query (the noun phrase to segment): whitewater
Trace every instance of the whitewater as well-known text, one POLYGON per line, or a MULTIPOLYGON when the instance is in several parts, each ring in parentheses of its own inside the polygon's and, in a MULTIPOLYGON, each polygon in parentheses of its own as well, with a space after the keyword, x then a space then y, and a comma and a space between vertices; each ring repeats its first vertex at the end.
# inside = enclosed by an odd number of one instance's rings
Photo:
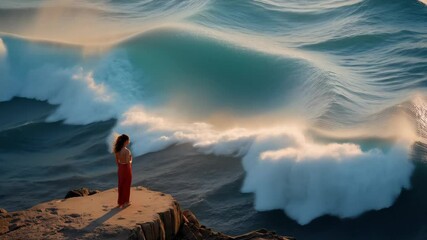
MULTIPOLYGON (((197 181, 176 173, 180 182, 188 181, 190 191, 176 194, 197 211, 201 206, 222 197, 230 206, 218 211, 236 211, 248 225, 259 222, 258 213, 280 210, 283 227, 310 239, 313 225, 329 226, 336 220, 346 229, 364 216, 374 214, 374 219, 387 219, 381 212, 403 204, 397 204, 404 193, 419 191, 414 176, 425 177, 425 141, 427 126, 426 88, 427 84, 427 6, 421 1, 340 0, 300 1, 259 0, 255 1, 78 1, 1 1, 0 9, 0 108, 3 119, 0 123, 1 160, 3 171, 1 186, 5 189, 8 182, 26 178, 26 172, 19 170, 19 154, 33 153, 51 159, 25 162, 27 166, 60 166, 65 172, 54 177, 51 181, 74 178, 71 157, 58 162, 47 149, 47 144, 58 140, 57 150, 67 154, 81 148, 79 141, 89 144, 96 142, 92 156, 96 161, 85 158, 91 170, 83 175, 97 186, 116 183, 111 179, 98 177, 96 167, 102 165, 105 175, 114 176, 114 165, 105 165, 114 136, 123 132, 131 136, 132 152, 155 171, 163 166, 146 162, 160 154, 169 160, 161 174, 143 172, 150 177, 139 180, 159 189, 169 189, 162 178, 184 165, 188 156, 199 156, 190 164, 201 169, 210 166, 223 173, 211 172, 205 185, 197 187, 197 181), (40 140, 32 133, 57 132, 61 138, 50 133, 42 149, 28 147, 40 140), (18 141, 18 146, 11 149, 9 141, 18 141), (8 164, 9 157, 16 157, 17 163, 8 164), (234 186, 220 194, 217 190, 229 186, 234 186), (238 204, 245 195, 245 208, 238 204), (17 111, 28 111, 27 116, 17 111)), ((204 211, 201 218, 228 232, 240 232, 229 223, 220 223, 220 216, 204 211)), ((16 206, 16 199, 2 193, 0 200, 9 207, 28 206, 24 199, 16 206)), ((400 236, 425 237, 421 228, 406 232, 400 236)), ((342 234, 332 230, 321 235, 339 239, 342 234)), ((425 224, 425 218, 413 217, 416 227, 425 224)), ((44 182, 41 186, 52 187, 53 182, 44 182)), ((45 196, 38 196, 35 200, 42 201, 45 196)))

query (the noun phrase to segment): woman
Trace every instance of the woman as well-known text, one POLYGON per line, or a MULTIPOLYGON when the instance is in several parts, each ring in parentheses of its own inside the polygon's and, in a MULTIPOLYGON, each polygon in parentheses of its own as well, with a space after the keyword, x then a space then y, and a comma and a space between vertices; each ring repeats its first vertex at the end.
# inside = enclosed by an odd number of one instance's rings
POLYGON ((114 149, 115 157, 118 168, 118 207, 122 208, 126 207, 130 205, 130 190, 132 178, 132 156, 130 151, 127 147, 130 142, 129 136, 122 134, 116 138, 114 145, 114 149))

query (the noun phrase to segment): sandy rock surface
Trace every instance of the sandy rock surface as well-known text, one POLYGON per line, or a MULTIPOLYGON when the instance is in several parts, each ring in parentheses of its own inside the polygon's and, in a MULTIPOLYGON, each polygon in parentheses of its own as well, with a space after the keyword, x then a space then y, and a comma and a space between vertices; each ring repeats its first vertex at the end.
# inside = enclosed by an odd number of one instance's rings
POLYGON ((182 213, 178 204, 170 195, 152 191, 142 187, 131 187, 131 205, 123 209, 117 208, 117 189, 112 189, 89 196, 55 200, 37 205, 27 210, 7 213, 6 211, 0 213, 0 239, 129 239, 170 239, 177 234, 181 224, 182 213))
POLYGON ((154 192, 142 187, 132 187, 131 192, 132 205, 123 209, 116 207, 117 195, 117 189, 112 189, 90 195, 88 191, 80 197, 74 197, 66 199, 55 200, 37 205, 27 210, 14 212, 9 212, 0 208, 0 240, 7 239, 21 239, 25 240, 38 239, 99 239, 162 240, 168 239, 185 240, 295 240, 291 237, 281 236, 268 230, 262 229, 237 236, 230 236, 216 231, 201 224, 193 213, 189 210, 181 211, 179 204, 169 195, 159 192, 154 192))

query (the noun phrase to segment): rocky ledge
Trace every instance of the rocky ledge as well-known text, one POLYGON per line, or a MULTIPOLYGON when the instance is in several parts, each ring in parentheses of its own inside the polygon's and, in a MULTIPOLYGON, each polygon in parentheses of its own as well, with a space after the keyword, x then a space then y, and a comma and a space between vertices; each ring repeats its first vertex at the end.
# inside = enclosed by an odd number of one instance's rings
POLYGON ((196 240, 208 239, 213 240, 237 240, 270 239, 290 240, 295 238, 279 236, 273 232, 262 229, 238 236, 229 236, 215 231, 200 224, 196 217, 188 210, 182 211, 179 205, 171 195, 153 191, 140 187, 132 187, 131 194, 132 205, 123 209, 116 207, 117 189, 112 189, 101 192, 82 189, 70 191, 66 199, 55 200, 37 205, 27 210, 14 212, 9 212, 0 208, 0 239, 132 239, 155 240, 173 239, 196 240))

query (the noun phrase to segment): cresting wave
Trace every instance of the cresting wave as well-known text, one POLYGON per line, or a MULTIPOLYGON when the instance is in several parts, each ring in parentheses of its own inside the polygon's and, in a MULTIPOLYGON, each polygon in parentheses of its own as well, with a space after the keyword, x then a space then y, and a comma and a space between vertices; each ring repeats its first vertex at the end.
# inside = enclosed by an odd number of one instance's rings
MULTIPOLYGON (((115 129, 118 132, 129 132, 135 136, 133 148, 137 155, 162 149, 173 144, 189 142, 205 153, 212 153, 220 155, 239 155, 243 157, 243 165, 246 172, 245 181, 241 191, 255 193, 255 206, 257 210, 284 209, 288 215, 296 220, 301 224, 306 224, 315 218, 327 214, 343 217, 354 217, 368 210, 385 208, 390 206, 403 188, 409 188, 409 181, 414 165, 407 159, 410 151, 408 143, 393 143, 387 151, 376 148, 363 151, 359 145, 348 143, 336 143, 322 144, 313 142, 305 137, 302 130, 297 127, 282 127, 253 130, 241 128, 224 131, 215 131, 210 125, 203 123, 197 123, 182 125, 177 125, 166 120, 147 115, 141 108, 133 108, 128 111, 115 129)), ((111 135, 109 142, 113 139, 111 135)))
MULTIPOLYGON (((306 133, 312 129, 313 121, 330 110, 327 100, 339 93, 348 98, 363 85, 350 89, 355 85, 341 82, 337 74, 345 74, 338 69, 332 77, 316 68, 316 64, 306 62, 304 53, 297 53, 290 57, 278 57, 267 52, 261 53, 248 47, 241 49, 224 42, 201 36, 196 37, 184 33, 174 38, 175 30, 150 32, 124 42, 108 52, 86 56, 80 48, 60 45, 54 48, 50 43, 40 43, 4 36, 2 42, 4 56, 0 63, 0 70, 3 74, 0 83, 0 88, 8 90, 0 92, 0 101, 6 101, 15 96, 44 100, 59 107, 46 121, 62 120, 68 124, 83 124, 117 118, 118 122, 107 142, 111 144, 114 133, 129 133, 132 137, 134 154, 139 155, 163 149, 174 144, 191 143, 202 152, 209 154, 241 156, 246 175, 241 191, 255 193, 255 206, 257 210, 282 209, 291 217, 301 224, 306 224, 315 218, 326 214, 342 217, 354 217, 368 210, 385 208, 390 206, 403 188, 408 188, 413 165, 409 160, 410 146, 419 134, 400 135, 396 132, 385 148, 374 146, 368 147, 353 143, 351 138, 344 141, 320 141, 306 133), (268 101, 259 106, 292 113, 296 104, 286 105, 285 101, 298 103, 308 108, 302 115, 307 119, 305 124, 289 124, 285 122, 271 126, 266 122, 260 127, 249 126, 219 130, 211 123, 202 121, 196 122, 162 116, 162 112, 155 109, 169 106, 175 99, 158 98, 161 93, 187 95, 195 84, 208 84, 208 91, 220 92, 235 88, 225 100, 241 99, 243 103, 231 103, 236 111, 254 96, 252 90, 244 85, 251 75, 264 70, 261 75, 274 73, 270 82, 274 88, 265 88, 265 98, 285 102, 270 107, 268 101), (211 59, 213 67, 191 77, 177 70, 192 69, 193 65, 207 58, 210 53, 201 51, 191 52, 190 48, 207 49, 223 52, 223 59, 211 59), (271 90, 281 86, 293 97, 284 99, 270 98, 272 95, 281 96, 271 90), (182 55, 181 48, 186 52, 188 64, 180 62, 168 63, 167 57, 176 60, 182 55), (292 77, 292 68, 303 69, 307 74, 300 78, 292 77), (235 81, 239 86, 223 85, 227 82, 215 83, 222 78, 235 81), (211 82, 207 79, 202 83, 194 81, 208 74, 214 75, 211 82), (220 61, 228 61, 239 71, 227 71, 229 65, 221 65, 220 61), (248 95, 235 96, 243 86, 248 95), (154 82, 148 78, 163 79, 163 83, 154 82), (300 88, 305 90, 299 97, 295 94, 300 88), (162 56, 161 49, 168 49, 167 56, 162 56), (250 67, 263 66, 251 72, 250 67), (286 74, 280 71, 287 64, 286 74), (314 82, 323 76, 324 82, 314 82), (337 85, 340 92, 333 91, 337 85), (240 72, 247 70, 249 74, 240 72), (274 67, 278 62, 280 67, 274 67)), ((425 120, 424 101, 420 97, 408 102, 416 111, 412 120, 418 125, 425 120)), ((254 78, 252 89, 263 89, 265 83, 254 78)), ((209 105, 209 111, 215 112, 225 103, 215 102, 209 105)), ((193 101, 197 101, 199 96, 195 95, 185 101, 181 108, 193 101)), ((423 131, 419 125, 412 129, 409 123, 407 132, 423 131)), ((358 137, 391 137, 372 134, 358 137)), ((333 65, 318 63, 333 70, 333 65)), ((260 113, 256 111, 250 113, 249 117, 260 113)), ((213 96, 212 101, 219 97, 213 96)), ((348 108, 353 105, 343 105, 348 108)))

